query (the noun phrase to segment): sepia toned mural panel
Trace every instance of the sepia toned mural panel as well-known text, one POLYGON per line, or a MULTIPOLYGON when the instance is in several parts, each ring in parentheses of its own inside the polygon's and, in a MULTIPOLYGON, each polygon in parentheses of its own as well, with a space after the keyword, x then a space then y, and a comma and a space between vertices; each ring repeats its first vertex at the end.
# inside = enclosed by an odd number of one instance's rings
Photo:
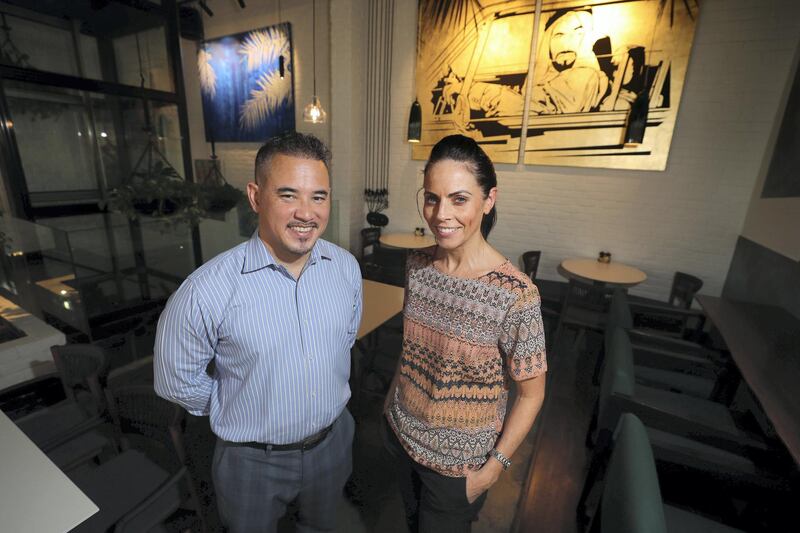
POLYGON ((496 163, 517 163, 522 126, 528 120, 523 163, 629 169, 665 170, 699 9, 697 0, 543 0, 532 61, 530 55, 536 17, 534 0, 499 1, 487 0, 420 0, 416 82, 417 98, 422 108, 422 140, 411 148, 413 159, 427 159, 433 144, 446 135, 460 133, 476 139, 496 163), (630 109, 638 94, 648 97, 647 126, 642 144, 625 145, 623 140, 630 109), (526 118, 525 98, 531 94, 526 118))
POLYGON ((418 100, 422 108, 422 140, 412 148, 413 159, 426 159, 433 145, 444 136, 459 133, 472 137, 484 148, 495 163, 517 163, 524 104, 524 87, 528 73, 534 22, 535 0, 501 1, 481 1, 473 0, 451 1, 421 0, 419 6, 420 18, 416 84, 418 100))
POLYGON ((579 2, 544 0, 537 43, 524 163, 633 169, 665 170, 690 53, 698 11, 696 0, 644 0, 579 2), (649 97, 647 126, 642 144, 628 146, 623 143, 626 121, 631 106, 638 94, 644 91, 649 97))

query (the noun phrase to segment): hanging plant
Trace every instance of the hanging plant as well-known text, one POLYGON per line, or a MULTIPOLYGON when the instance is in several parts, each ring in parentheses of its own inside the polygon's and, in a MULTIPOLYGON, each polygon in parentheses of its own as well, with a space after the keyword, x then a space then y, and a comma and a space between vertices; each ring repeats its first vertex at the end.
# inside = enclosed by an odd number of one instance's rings
POLYGON ((241 190, 227 183, 216 185, 208 185, 199 187, 198 194, 198 204, 200 209, 209 213, 219 214, 224 213, 234 208, 244 196, 241 190))
POLYGON ((196 185, 182 179, 172 167, 156 160, 148 172, 138 172, 132 175, 128 183, 110 191, 107 205, 110 210, 124 215, 133 220, 146 216, 159 218, 170 217, 170 222, 174 224, 184 223, 196 224, 202 216, 202 211, 196 206, 197 190, 196 185))
POLYGON ((223 175, 220 168, 218 156, 216 154, 214 141, 212 139, 212 152, 210 162, 210 166, 204 176, 199 176, 197 189, 198 197, 198 207, 207 214, 216 215, 221 215, 234 208, 238 203, 244 199, 244 193, 239 189, 229 184, 223 175))

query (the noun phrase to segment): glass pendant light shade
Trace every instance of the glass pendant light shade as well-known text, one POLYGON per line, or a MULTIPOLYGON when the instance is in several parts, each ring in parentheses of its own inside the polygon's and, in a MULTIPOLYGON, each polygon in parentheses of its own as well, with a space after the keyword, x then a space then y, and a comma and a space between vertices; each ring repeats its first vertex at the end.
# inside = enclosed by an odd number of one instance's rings
POLYGON ((316 95, 313 95, 312 102, 305 107, 303 117, 305 122, 308 122, 317 124, 326 122, 327 113, 325 111, 322 107, 316 95))
POLYGON ((313 67, 312 71, 313 77, 313 86, 314 94, 311 103, 307 105, 304 109, 303 117, 305 122, 317 124, 326 122, 327 114, 322 107, 316 95, 316 0, 313 1, 312 8, 312 45, 313 67))

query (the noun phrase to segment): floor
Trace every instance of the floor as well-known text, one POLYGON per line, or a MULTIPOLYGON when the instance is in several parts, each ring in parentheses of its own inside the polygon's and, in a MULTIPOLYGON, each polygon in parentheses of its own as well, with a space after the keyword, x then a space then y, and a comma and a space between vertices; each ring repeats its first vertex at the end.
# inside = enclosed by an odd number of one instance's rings
MULTIPOLYGON (((547 399, 533 429, 514 456, 514 464, 490 491, 487 501, 473 527, 475 533, 503 532, 518 533, 582 533, 575 511, 587 469, 589 453, 583 443, 598 390, 591 382, 600 336, 590 335, 578 346, 571 346, 574 336, 570 333, 565 336, 559 350, 548 348, 547 399)), ((342 497, 337 531, 343 533, 379 532, 402 533, 406 531, 401 500, 388 453, 384 449, 380 432, 380 418, 384 398, 380 392, 366 392, 350 406, 357 423, 354 445, 354 473, 342 497)), ((215 438, 210 430, 207 417, 189 417, 184 438, 192 472, 197 482, 209 532, 221 531, 210 473, 215 438)), ((365 379, 364 390, 380 391, 395 368, 401 345, 399 316, 380 332, 375 372, 365 379)), ((109 379, 109 387, 152 379, 151 362, 140 360, 122 374, 117 369, 109 379)), ((688 507, 699 498, 708 503, 716 494, 704 492, 690 483, 675 486, 688 507)), ((9 399, 0 396, 0 405, 8 412, 23 413, 26 406, 33 405, 30 396, 42 397, 43 389, 22 398, 9 399)), ((753 524, 771 524, 767 527, 748 527, 754 531, 783 531, 774 524, 790 523, 782 519, 790 517, 790 512, 780 516, 751 517, 753 524)), ((168 530, 183 532, 197 530, 193 515, 178 513, 174 517, 168 530)), ((294 531, 294 515, 291 508, 278 527, 281 533, 294 531)), ((664 497, 670 492, 668 487, 662 486, 664 497)), ((717 491, 716 495, 721 497, 725 491, 717 491)))

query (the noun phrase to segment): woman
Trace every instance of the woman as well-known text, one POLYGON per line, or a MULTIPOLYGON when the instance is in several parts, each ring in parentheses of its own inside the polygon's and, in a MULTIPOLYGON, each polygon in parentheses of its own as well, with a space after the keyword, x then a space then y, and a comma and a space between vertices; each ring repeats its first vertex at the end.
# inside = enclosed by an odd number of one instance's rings
POLYGON ((454 134, 435 144, 424 172, 424 215, 438 245, 409 254, 404 311, 403 348, 398 368, 386 401, 386 445, 398 461, 407 516, 412 532, 467 532, 486 498, 486 491, 494 484, 529 431, 541 407, 544 395, 545 345, 538 291, 531 281, 485 241, 496 219, 497 178, 490 159, 473 139, 454 134), (511 379, 519 387, 516 400, 506 417, 507 392, 511 379))

